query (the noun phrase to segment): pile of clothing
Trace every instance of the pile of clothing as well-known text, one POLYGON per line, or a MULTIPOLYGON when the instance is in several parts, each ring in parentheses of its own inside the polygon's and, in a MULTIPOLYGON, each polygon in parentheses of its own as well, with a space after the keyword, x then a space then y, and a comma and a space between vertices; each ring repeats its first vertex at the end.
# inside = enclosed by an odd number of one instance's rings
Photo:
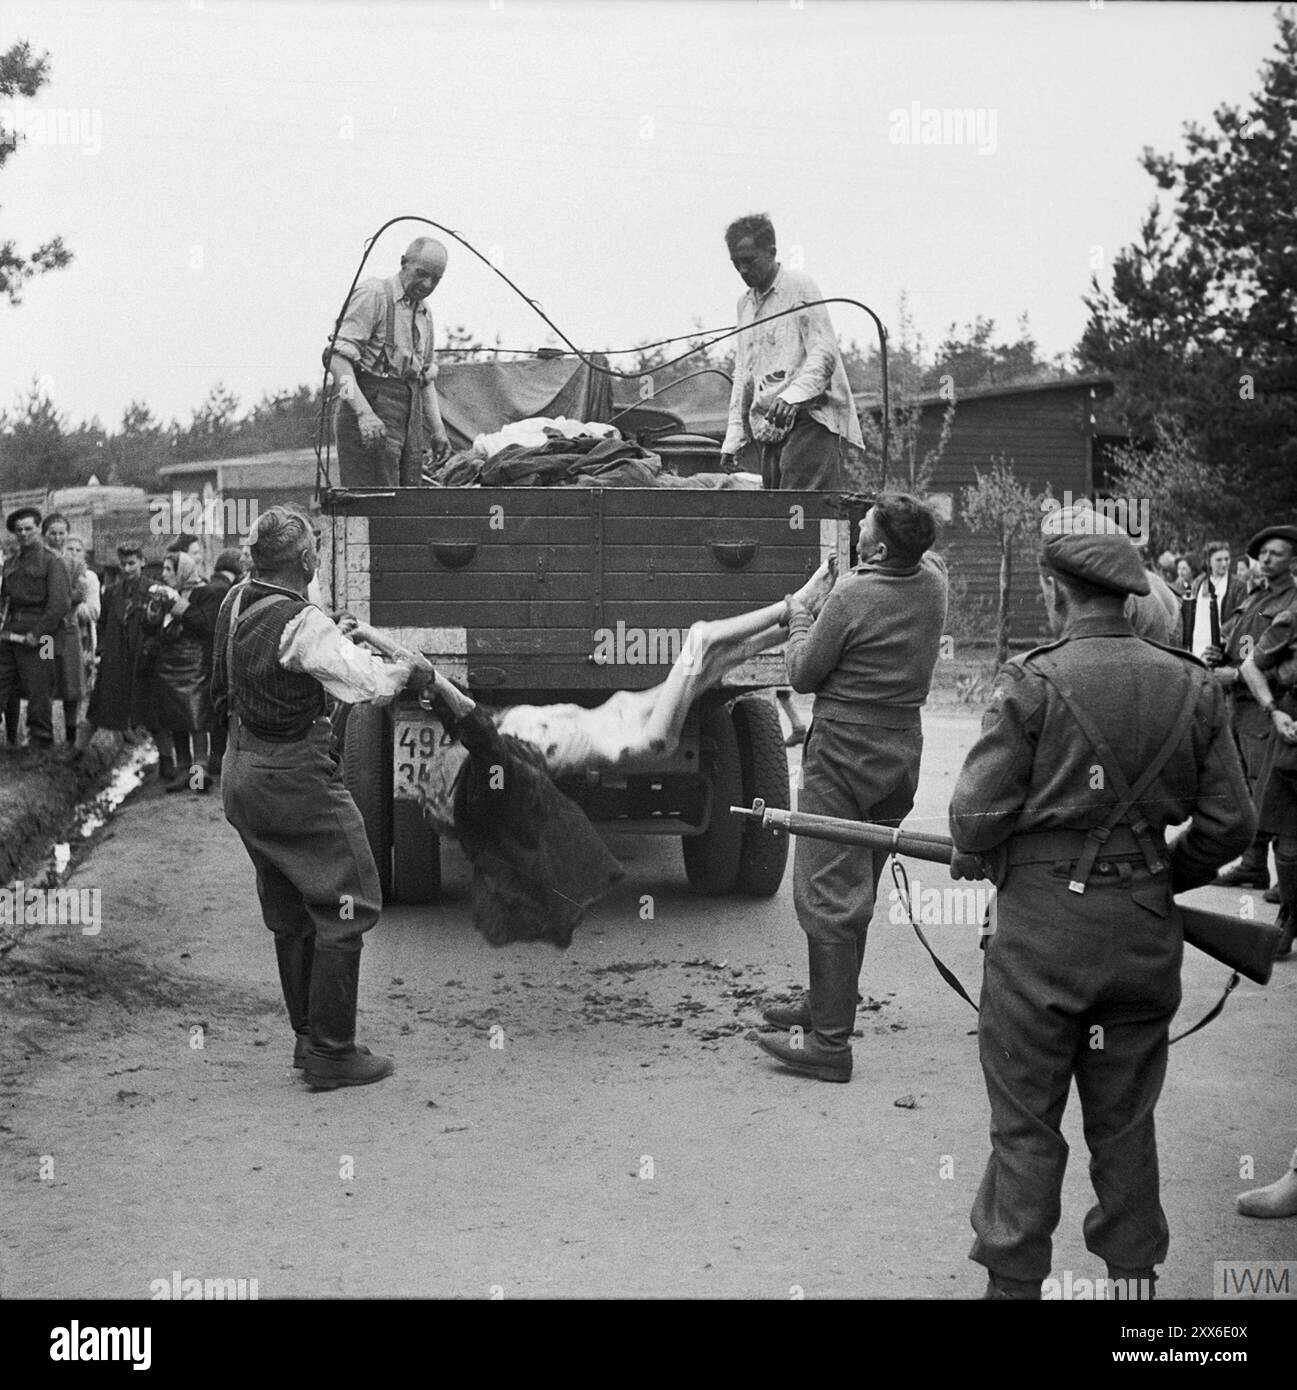
POLYGON ((554 486, 748 489, 761 487, 757 475, 699 474, 684 478, 665 470, 660 456, 626 439, 612 425, 574 421, 561 417, 528 419, 511 424, 494 433, 476 435, 470 450, 453 453, 438 467, 424 474, 425 484, 446 487, 550 487, 554 486))

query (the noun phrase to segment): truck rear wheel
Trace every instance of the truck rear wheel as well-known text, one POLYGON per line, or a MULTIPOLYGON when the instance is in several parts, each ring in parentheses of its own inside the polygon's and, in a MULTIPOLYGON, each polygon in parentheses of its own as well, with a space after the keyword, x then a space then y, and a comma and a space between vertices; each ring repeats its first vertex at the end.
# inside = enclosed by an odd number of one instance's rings
POLYGON ((711 813, 707 829, 700 835, 682 837, 683 857, 689 885, 697 892, 709 896, 719 896, 732 892, 738 879, 744 827, 741 819, 730 814, 730 806, 740 804, 743 793, 738 741, 733 718, 728 707, 720 706, 703 722, 700 731, 702 745, 701 764, 708 777, 711 791, 711 813))
MULTIPOLYGON (((787 810, 790 806, 790 786, 787 757, 779 716, 773 704, 757 695, 740 698, 733 707, 742 781, 742 803, 748 806, 759 797, 770 807, 787 810)), ((778 891, 786 869, 789 843, 787 832, 742 821, 742 846, 735 891, 750 896, 771 897, 778 891)))
POLYGON ((370 847, 377 865, 380 887, 385 902, 391 897, 392 824, 392 731, 383 709, 369 704, 360 704, 351 709, 346 719, 343 743, 343 775, 346 786, 361 813, 370 847))
POLYGON ((421 806, 416 802, 403 800, 393 802, 392 821, 392 897, 395 902, 406 904, 435 904, 440 897, 441 877, 440 838, 429 821, 424 817, 421 806))

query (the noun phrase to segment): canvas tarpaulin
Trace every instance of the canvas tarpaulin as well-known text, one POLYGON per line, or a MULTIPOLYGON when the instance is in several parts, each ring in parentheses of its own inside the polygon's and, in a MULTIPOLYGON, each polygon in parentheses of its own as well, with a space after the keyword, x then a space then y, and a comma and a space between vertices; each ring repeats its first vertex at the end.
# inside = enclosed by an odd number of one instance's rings
MULTIPOLYGON (((504 424, 535 417, 560 418, 592 422, 608 422, 613 413, 611 378, 573 358, 440 365, 436 383, 443 421, 454 450, 467 450, 477 435, 498 431, 504 424)), ((606 359, 593 355, 591 361, 606 366, 606 359)))

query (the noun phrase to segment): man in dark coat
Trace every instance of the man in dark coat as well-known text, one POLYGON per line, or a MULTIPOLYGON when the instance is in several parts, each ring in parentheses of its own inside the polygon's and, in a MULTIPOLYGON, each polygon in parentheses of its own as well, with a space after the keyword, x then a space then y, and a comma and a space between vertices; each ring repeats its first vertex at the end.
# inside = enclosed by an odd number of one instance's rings
POLYGON ((68 572, 60 557, 49 552, 41 541, 41 512, 34 507, 20 507, 8 515, 5 526, 18 539, 19 551, 4 562, 0 591, 0 711, 6 708, 14 691, 20 691, 28 701, 27 724, 32 747, 49 750, 53 745, 52 696, 54 670, 54 647, 60 627, 71 606, 68 572))
POLYGON ((126 731, 134 727, 136 669, 142 640, 141 621, 148 583, 143 573, 143 552, 137 544, 122 544, 116 549, 122 576, 105 591, 97 627, 98 671, 86 716, 78 730, 77 748, 83 752, 99 728, 126 731))
MULTIPOLYGON (((1260 577, 1256 587, 1225 621, 1219 645, 1209 646, 1203 657, 1230 698, 1233 728, 1254 806, 1262 805, 1273 740, 1272 721, 1254 698, 1241 674, 1241 667, 1268 628, 1281 613, 1297 607, 1297 586, 1292 571, 1297 552, 1297 526, 1275 525, 1262 530, 1248 543, 1248 556, 1259 563, 1260 577)), ((1235 868, 1218 876, 1217 882, 1224 886, 1270 889, 1269 853, 1272 836, 1262 829, 1235 868)))
POLYGON ((999 888, 986 949, 978 1044, 991 1108, 991 1153, 971 1215, 977 1237, 970 1256, 989 1270, 988 1297, 1038 1299, 1048 1273, 1068 1148, 1060 1127, 1073 1076, 1080 1098, 1097 1202, 1083 1222, 1086 1244, 1130 1296, 1151 1295, 1155 1267, 1166 1257, 1170 1235, 1160 1199, 1154 1114, 1166 1071, 1169 1022, 1179 1004, 1183 935, 1171 895, 1200 885, 1249 842, 1256 825, 1219 687, 1191 654, 1136 638, 1122 609, 1126 597, 1149 589, 1137 552, 1125 534, 1086 523, 1079 507, 1052 514, 1041 555, 1041 588, 1054 641, 1004 665, 979 735, 958 778, 950 808, 955 877, 994 876, 999 888), (1192 822, 1168 849, 1164 827, 1192 822))

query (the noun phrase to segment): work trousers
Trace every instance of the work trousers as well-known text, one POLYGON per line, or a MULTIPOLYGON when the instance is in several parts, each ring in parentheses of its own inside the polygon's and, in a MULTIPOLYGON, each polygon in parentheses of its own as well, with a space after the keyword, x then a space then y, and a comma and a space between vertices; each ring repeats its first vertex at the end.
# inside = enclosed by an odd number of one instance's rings
POLYGON ((799 415, 790 433, 780 444, 749 443, 740 450, 735 462, 745 471, 760 472, 765 489, 842 490, 852 486, 845 465, 851 447, 837 435, 808 415, 799 415))
POLYGON ((21 694, 28 701, 27 724, 31 745, 48 748, 53 744, 52 697, 54 674, 54 661, 49 653, 50 641, 43 644, 47 654, 43 656, 41 647, 22 646, 5 638, 0 640, 0 710, 4 710, 15 693, 21 694))
MULTIPOLYGON (((898 825, 913 807, 923 743, 921 728, 893 729, 814 717, 805 741, 797 810, 812 814, 898 825)), ((874 910, 877 886, 888 854, 799 835, 794 849, 794 904, 799 923, 811 942, 855 944, 858 962, 862 961, 869 923, 874 910)))
POLYGON ((1164 1260, 1170 1239, 1160 1196, 1154 1113, 1166 1072, 1169 1022, 1179 1003, 1183 938, 1164 875, 1151 876, 1142 864, 1122 864, 1091 875, 1085 894, 1070 893, 1068 866, 1015 865, 997 895, 994 931, 987 939, 979 1024, 979 1051, 991 1109, 991 1153, 971 1214, 976 1237, 970 1257, 1004 1278, 1035 1281, 1048 1277, 1068 1148, 1060 1129, 1072 1079, 1076 1080, 1097 1203, 1084 1218, 1086 1247, 1110 1266, 1137 1270, 1164 1260))
POLYGON ((303 739, 283 744, 255 737, 235 719, 231 724, 221 775, 223 805, 227 820, 238 831, 255 869, 258 894, 265 924, 276 935, 314 939, 316 951, 360 952, 364 933, 377 923, 382 903, 377 870, 360 813, 345 787, 328 719, 320 718, 303 739))
POLYGON ((336 435, 340 485, 345 488, 387 488, 419 485, 424 456, 429 446, 420 381, 378 376, 356 369, 356 378, 364 398, 383 423, 386 432, 382 441, 367 447, 362 440, 354 411, 345 401, 339 405, 336 417, 336 435))

